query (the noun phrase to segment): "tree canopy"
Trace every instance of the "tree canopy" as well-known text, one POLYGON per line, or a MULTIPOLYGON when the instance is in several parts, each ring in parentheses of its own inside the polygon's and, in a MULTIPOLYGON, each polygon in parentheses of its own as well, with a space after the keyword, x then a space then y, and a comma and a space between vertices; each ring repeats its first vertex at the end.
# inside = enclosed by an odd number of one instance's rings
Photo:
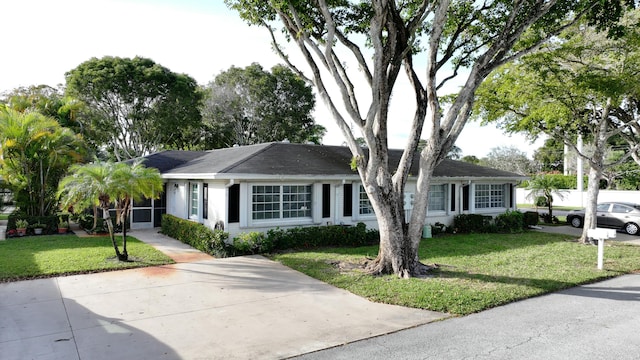
POLYGON ((46 216, 55 214, 58 210, 58 200, 56 193, 59 180, 63 176, 70 165, 82 160, 86 156, 83 140, 71 130, 63 127, 53 118, 43 115, 36 111, 28 111, 20 112, 0 104, 0 174, 5 182, 13 192, 17 207, 28 216, 46 216))
POLYGON ((591 27, 582 24, 569 28, 553 42, 544 47, 541 52, 524 57, 520 62, 505 66, 494 74, 478 91, 478 107, 481 111, 481 116, 488 121, 499 121, 507 131, 524 131, 533 136, 544 133, 561 140, 587 161, 590 167, 588 189, 589 204, 585 215, 585 228, 582 239, 586 241, 586 230, 595 226, 595 210, 598 192, 604 170, 637 152, 640 129, 638 125, 636 101, 640 88, 636 80, 640 72, 640 33, 638 29, 638 11, 631 11, 619 22, 619 36, 611 38, 591 27), (629 143, 628 153, 612 163, 607 162, 607 145, 617 137, 624 137, 629 143), (592 153, 588 154, 576 145, 579 136, 591 145, 592 153))
POLYGON ((315 104, 315 98, 311 87, 290 70, 282 65, 274 66, 270 72, 263 69, 261 65, 255 63, 245 68, 232 67, 228 70, 219 74, 206 88, 202 109, 203 120, 205 127, 206 148, 230 147, 235 144, 243 145, 286 140, 296 143, 314 142, 319 145, 325 132, 325 128, 315 123, 312 114, 315 104))
POLYGON ((405 277, 426 273, 428 269, 419 259, 417 250, 426 216, 431 176, 435 167, 447 156, 469 118, 477 88, 486 76, 498 67, 533 51, 578 19, 587 15, 606 29, 622 10, 621 1, 609 0, 558 0, 435 1, 425 0, 396 1, 386 0, 359 1, 323 0, 310 2, 298 1, 224 0, 250 24, 262 26, 270 32, 275 48, 289 67, 314 85, 340 128, 353 155, 354 163, 375 213, 381 234, 380 249, 376 260, 368 267, 371 273, 393 273, 405 277), (396 126, 389 114, 393 91, 403 70, 410 88, 402 97, 411 97, 415 102, 403 155, 397 167, 389 167, 388 142, 390 126, 396 126), (427 146, 420 151, 420 170, 411 218, 407 227, 403 209, 404 190, 417 146, 424 129, 427 134, 427 146), (443 87, 453 79, 462 77, 460 90, 445 105, 443 87), (287 41, 298 50, 309 74, 288 55, 287 41), (358 136, 364 136, 367 151, 356 142, 358 136))
POLYGON ((201 124, 199 105, 202 96, 194 79, 187 75, 175 73, 149 59, 138 57, 132 59, 106 56, 100 59, 93 58, 81 64, 66 74, 66 90, 67 94, 79 99, 87 105, 89 124, 94 131, 91 135, 94 142, 107 148, 113 158, 120 160, 135 158, 167 147, 177 149, 189 148, 194 143, 193 135, 199 132, 201 124))

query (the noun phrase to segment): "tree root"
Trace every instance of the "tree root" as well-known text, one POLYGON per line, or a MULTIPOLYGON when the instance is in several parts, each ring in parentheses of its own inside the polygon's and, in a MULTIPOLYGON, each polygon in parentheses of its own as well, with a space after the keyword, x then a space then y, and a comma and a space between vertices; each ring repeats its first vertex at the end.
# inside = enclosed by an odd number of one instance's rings
POLYGON ((377 276, 393 274, 397 275, 400 278, 407 279, 413 277, 426 277, 430 274, 432 270, 437 268, 437 266, 432 266, 424 264, 420 262, 415 262, 412 269, 402 268, 396 273, 393 269, 391 265, 387 263, 386 264, 377 257, 375 260, 369 263, 365 269, 365 273, 370 275, 377 276))

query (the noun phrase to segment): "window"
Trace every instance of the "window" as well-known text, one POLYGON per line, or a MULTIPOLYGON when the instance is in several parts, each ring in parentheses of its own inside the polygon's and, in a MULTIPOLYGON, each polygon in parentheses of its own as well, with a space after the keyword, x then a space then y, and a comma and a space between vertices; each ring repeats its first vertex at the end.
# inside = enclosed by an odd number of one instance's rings
POLYGON ((307 185, 297 186, 291 186, 287 185, 282 187, 283 210, 282 215, 283 218, 288 218, 311 217, 311 186, 307 185))
POLYGON ((271 219, 280 217, 280 186, 253 186, 253 199, 252 218, 255 220, 271 219))
POLYGON ((203 202, 203 219, 208 219, 208 185, 209 184, 205 183, 203 185, 203 192, 202 196, 203 202))
POLYGON ((428 198, 428 210, 433 211, 445 211, 445 187, 444 183, 439 185, 430 185, 430 188, 428 198))
POLYGON ((196 183, 191 183, 190 202, 190 209, 189 214, 191 219, 197 219, 198 215, 198 195, 199 197, 198 188, 198 184, 196 183))
POLYGON ((360 185, 359 188, 359 214, 362 215, 370 215, 374 214, 374 212, 370 202, 366 193, 364 189, 364 186, 360 185))
POLYGON ((311 217, 311 200, 312 196, 311 189, 311 185, 286 185, 282 186, 274 185, 257 185, 252 187, 252 219, 257 220, 280 219, 311 217))
POLYGON ((505 193, 503 184, 475 184, 475 209, 496 208, 500 208, 504 207, 504 200, 505 193))

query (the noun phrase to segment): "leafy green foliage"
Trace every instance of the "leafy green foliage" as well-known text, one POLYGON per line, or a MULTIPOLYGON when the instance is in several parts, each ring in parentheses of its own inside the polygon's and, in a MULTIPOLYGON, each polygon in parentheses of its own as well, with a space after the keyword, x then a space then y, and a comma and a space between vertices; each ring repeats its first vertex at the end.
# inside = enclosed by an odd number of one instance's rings
POLYGON ((202 107, 202 113, 206 136, 206 148, 230 147, 235 144, 246 145, 268 142, 288 140, 295 143, 313 142, 319 145, 325 132, 324 127, 316 124, 312 116, 315 100, 311 87, 290 70, 281 65, 274 66, 270 72, 266 71, 259 64, 255 63, 245 68, 232 67, 228 70, 219 74, 205 89, 205 96, 202 107))
POLYGON ((523 232, 526 227, 523 213, 514 209, 513 211, 506 211, 505 213, 497 215, 494 220, 495 225, 497 232, 502 233, 519 233, 523 232))
POLYGON ((161 229, 161 233, 180 241, 208 254, 218 257, 226 257, 233 253, 233 248, 225 242, 228 238, 229 234, 221 230, 213 230, 201 224, 191 221, 179 218, 168 214, 162 216, 161 229))
POLYGON ((123 249, 120 251, 114 236, 114 228, 111 220, 110 211, 111 203, 115 203, 117 223, 123 224, 127 222, 127 217, 131 209, 132 202, 144 199, 157 199, 163 190, 163 181, 158 170, 154 168, 146 168, 140 160, 132 163, 120 162, 98 162, 82 165, 75 165, 70 168, 70 173, 60 181, 58 193, 64 208, 74 207, 77 212, 88 208, 99 207, 103 213, 103 218, 108 228, 116 255, 125 262, 128 256, 127 245, 126 226, 122 227, 123 233, 123 249))
MULTIPOLYGON (((56 216, 25 216, 19 213, 14 213, 8 216, 7 221, 7 230, 14 229, 18 228, 16 221, 20 219, 20 220, 24 220, 33 227, 36 224, 40 224, 43 230, 43 234, 53 234, 57 232, 58 222, 60 218, 68 220, 68 215, 56 216)), ((32 233, 32 229, 28 229, 28 234, 32 233)))
POLYGON ((273 245, 271 237, 266 237, 264 233, 260 232, 249 232, 247 233, 242 233, 233 239, 233 247, 235 251, 236 255, 269 253, 273 249, 273 245))
POLYGON ((84 62, 66 74, 66 90, 67 94, 83 101, 87 106, 89 125, 93 132, 86 135, 96 144, 106 146, 111 152, 111 156, 118 160, 132 159, 166 147, 182 149, 189 148, 193 145, 195 134, 199 138, 201 118, 198 108, 201 98, 196 81, 187 75, 174 73, 149 59, 138 57, 132 59, 106 56, 100 59, 94 58, 84 62))
POLYGON ((491 228, 492 222, 492 217, 490 216, 478 214, 459 214, 454 217, 453 226, 452 224, 455 233, 481 233, 492 232, 493 229, 491 228))
POLYGON ((58 200, 56 196, 56 191, 60 180, 70 165, 82 160, 85 150, 83 140, 67 128, 64 128, 54 119, 33 111, 20 112, 0 104, 0 175, 5 183, 14 193, 14 199, 19 210, 29 216, 43 216, 55 214, 58 210, 58 200))
POLYGON ((272 229, 267 232, 267 237, 273 245, 274 250, 281 250, 297 248, 309 248, 327 246, 359 246, 373 244, 379 241, 379 232, 374 229, 366 229, 365 223, 359 223, 355 226, 344 226, 338 225, 311 227, 298 227, 286 229, 272 229))

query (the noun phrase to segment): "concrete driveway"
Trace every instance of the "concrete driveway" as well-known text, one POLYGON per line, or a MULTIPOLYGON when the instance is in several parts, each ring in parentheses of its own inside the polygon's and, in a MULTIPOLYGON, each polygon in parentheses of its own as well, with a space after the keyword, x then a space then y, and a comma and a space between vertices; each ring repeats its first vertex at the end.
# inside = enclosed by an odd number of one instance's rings
POLYGON ((279 359, 327 348, 428 323, 448 316, 444 314, 370 302, 348 292, 328 285, 260 256, 214 259, 155 231, 133 231, 132 235, 161 249, 181 263, 175 265, 0 284, 0 356, 3 360, 46 359, 279 359))

